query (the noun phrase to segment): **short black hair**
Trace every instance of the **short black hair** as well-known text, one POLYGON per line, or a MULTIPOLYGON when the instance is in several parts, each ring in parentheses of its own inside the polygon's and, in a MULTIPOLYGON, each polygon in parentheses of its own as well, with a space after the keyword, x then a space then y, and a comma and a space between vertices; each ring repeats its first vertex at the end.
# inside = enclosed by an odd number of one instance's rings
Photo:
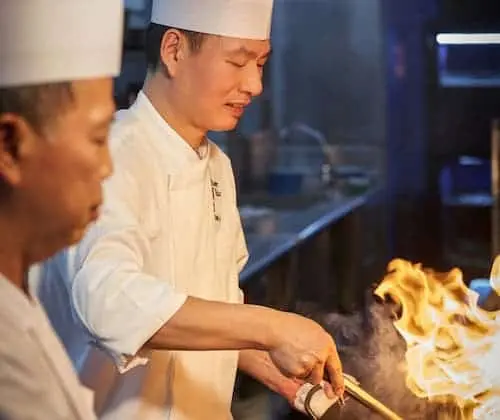
POLYGON ((70 105, 73 100, 73 95, 71 82, 63 82, 59 83, 55 83, 27 86, 0 88, 0 115, 6 113, 11 113, 16 114, 26 119, 29 124, 38 132, 42 132, 46 125, 59 115, 70 105))
POLYGON ((146 29, 145 38, 145 51, 148 71, 156 71, 160 63, 160 51, 162 39, 165 33, 170 29, 176 29, 185 35, 189 43, 190 50, 193 52, 199 51, 207 34, 198 32, 180 29, 175 28, 154 23, 150 23, 146 29))

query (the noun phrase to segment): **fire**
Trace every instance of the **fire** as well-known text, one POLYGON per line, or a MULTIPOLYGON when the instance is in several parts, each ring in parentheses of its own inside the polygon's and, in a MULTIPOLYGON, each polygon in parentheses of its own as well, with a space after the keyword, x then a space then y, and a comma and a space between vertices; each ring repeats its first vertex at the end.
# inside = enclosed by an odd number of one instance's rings
MULTIPOLYGON (((478 294, 464 285, 462 273, 458 268, 446 273, 439 273, 424 268, 419 264, 414 264, 400 259, 390 262, 388 273, 374 293, 382 298, 390 297, 401 306, 401 313, 394 325, 406 342, 406 382, 409 389, 418 397, 436 400, 454 399, 463 409, 464 417, 479 419, 500 419, 500 313, 483 311, 478 305, 478 294)), ((500 257, 493 264, 491 279, 492 286, 500 285, 500 257)))

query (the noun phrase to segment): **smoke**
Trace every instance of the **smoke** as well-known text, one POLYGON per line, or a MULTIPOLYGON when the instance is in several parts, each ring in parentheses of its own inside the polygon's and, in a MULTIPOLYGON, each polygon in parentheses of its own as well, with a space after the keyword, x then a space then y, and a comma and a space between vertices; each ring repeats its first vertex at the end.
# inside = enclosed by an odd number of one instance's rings
MULTIPOLYGON (((363 312, 348 316, 332 313, 321 313, 301 310, 301 312, 319 322, 335 339, 343 365, 344 371, 358 379, 364 389, 406 420, 420 419, 433 420, 440 420, 471 419, 469 412, 463 416, 460 409, 452 402, 432 402, 418 398, 411 393, 405 385, 404 359, 406 347, 403 339, 398 333, 392 323, 396 314, 397 309, 392 303, 380 303, 370 299, 363 312)), ((379 416, 350 398, 343 408, 339 420, 361 419, 366 420, 380 420, 379 416)), ((287 419, 304 419, 301 415, 293 414, 287 419)))

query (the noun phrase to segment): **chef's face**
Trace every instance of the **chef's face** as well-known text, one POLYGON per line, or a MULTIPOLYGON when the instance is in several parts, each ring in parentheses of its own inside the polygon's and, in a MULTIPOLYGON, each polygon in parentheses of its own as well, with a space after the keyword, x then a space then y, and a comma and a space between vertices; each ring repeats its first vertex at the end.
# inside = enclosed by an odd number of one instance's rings
POLYGON ((52 118, 37 131, 27 121, 18 116, 4 116, 3 124, 9 123, 15 130, 18 141, 16 156, 11 157, 15 167, 2 173, 9 183, 10 197, 17 212, 22 215, 21 220, 27 221, 24 234, 33 237, 31 255, 31 260, 39 260, 47 257, 61 248, 79 241, 89 223, 96 219, 102 199, 101 183, 111 172, 112 168, 108 147, 108 131, 115 110, 112 92, 112 79, 107 78, 72 82, 71 97, 58 115, 52 118))
POLYGON ((254 97, 260 95, 262 91, 262 82, 263 68, 270 54, 270 42, 266 40, 262 41, 213 36, 206 36, 198 51, 187 51, 176 70, 176 81, 182 90, 182 102, 183 112, 189 115, 192 125, 203 130, 222 131, 233 129, 241 117, 245 109, 254 97))

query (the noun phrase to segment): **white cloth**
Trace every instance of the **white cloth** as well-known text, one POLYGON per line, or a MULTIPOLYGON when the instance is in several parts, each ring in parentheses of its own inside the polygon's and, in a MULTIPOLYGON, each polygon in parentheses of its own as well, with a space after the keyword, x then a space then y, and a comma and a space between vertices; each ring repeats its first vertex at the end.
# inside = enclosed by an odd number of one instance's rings
POLYGON ((74 267, 76 247, 72 247, 41 264, 33 265, 29 273, 29 283, 32 294, 36 296, 42 305, 49 320, 64 346, 67 353, 77 371, 83 366, 89 349, 90 338, 73 310, 70 299, 71 282, 74 277, 74 267))
POLYGON ((260 40, 266 40, 270 38, 273 6, 273 0, 153 0, 151 20, 154 23, 186 30, 229 37, 260 40))
POLYGON ((208 141, 202 158, 166 124, 141 91, 136 102, 129 110, 119 112, 111 137, 116 172, 106 184, 104 209, 100 219, 90 230, 76 250, 76 258, 68 267, 77 274, 69 282, 74 310, 94 341, 113 359, 123 374, 107 380, 102 380, 103 371, 111 368, 95 362, 93 349, 82 375, 97 378, 92 386, 104 409, 102 419, 173 420, 228 419, 238 357, 235 351, 186 352, 176 351, 156 351, 146 355, 137 354, 146 341, 157 332, 183 304, 187 295, 218 301, 241 302, 242 297, 238 282, 238 275, 248 257, 236 201, 234 179, 229 160, 216 145, 208 141), (133 366, 142 364, 150 358, 149 364, 128 370, 133 366))
POLYGON ((0 275, 0 398, 0 419, 23 420, 46 419, 57 420, 94 419, 93 406, 93 399, 91 391, 81 386, 72 365, 50 325, 41 307, 36 300, 31 301, 18 289, 4 277, 0 275))
POLYGON ((0 0, 0 86, 7 87, 95 78, 116 76, 120 72, 121 62, 123 22, 123 5, 121 0, 74 0, 70 1, 50 0, 0 0))

